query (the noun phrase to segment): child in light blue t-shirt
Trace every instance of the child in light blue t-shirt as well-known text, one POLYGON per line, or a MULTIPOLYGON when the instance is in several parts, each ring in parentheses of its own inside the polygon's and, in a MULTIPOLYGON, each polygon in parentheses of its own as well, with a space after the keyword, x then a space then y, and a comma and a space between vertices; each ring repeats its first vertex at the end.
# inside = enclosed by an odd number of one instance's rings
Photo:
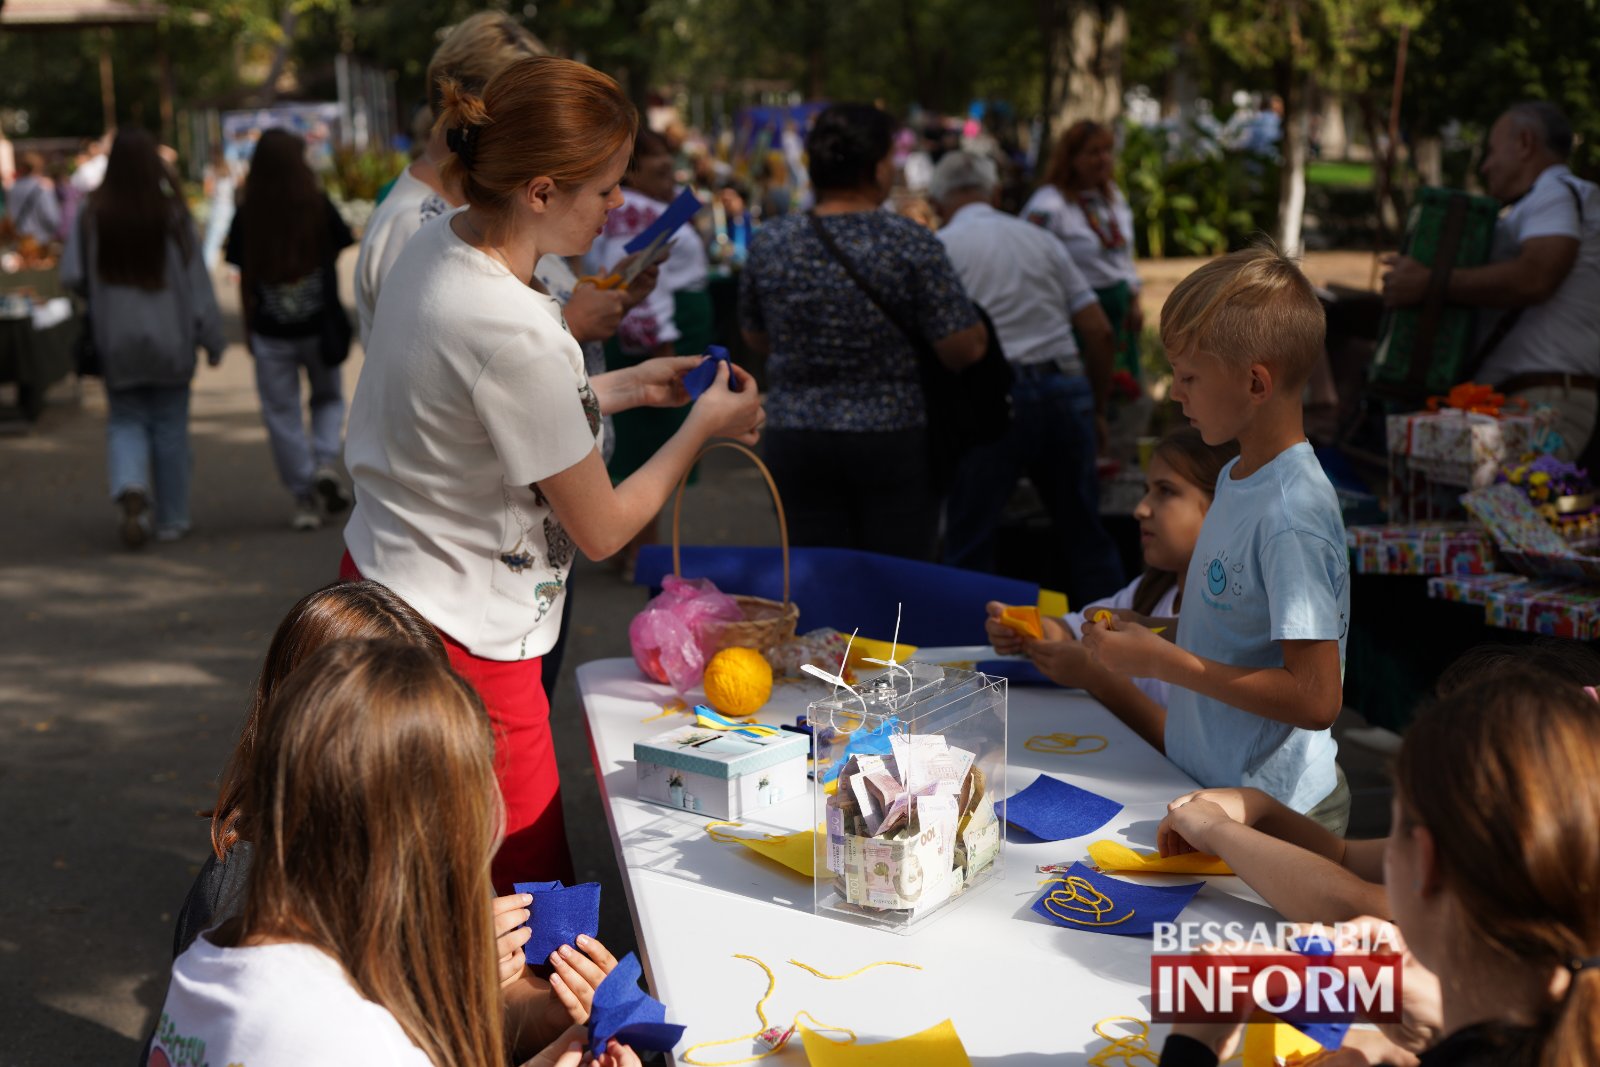
POLYGON ((1348 559, 1339 502, 1304 435, 1301 389, 1323 352, 1325 315, 1311 285, 1291 260, 1260 246, 1219 258, 1184 278, 1162 311, 1162 335, 1174 373, 1171 395, 1209 444, 1238 440, 1241 455, 1223 471, 1190 564, 1181 618, 1164 638, 1129 619, 1085 627, 1083 643, 1106 667, 1131 675, 1158 678, 1172 685, 1165 731, 1166 755, 1204 787, 1254 786, 1341 833, 1348 819, 1349 795, 1337 770, 1331 728, 1342 706, 1342 675, 1349 614, 1348 559))

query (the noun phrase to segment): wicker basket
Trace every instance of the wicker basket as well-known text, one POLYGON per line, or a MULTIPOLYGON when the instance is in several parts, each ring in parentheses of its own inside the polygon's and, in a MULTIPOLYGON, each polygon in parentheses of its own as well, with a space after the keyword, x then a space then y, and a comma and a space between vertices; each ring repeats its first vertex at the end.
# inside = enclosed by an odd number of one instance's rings
MULTIPOLYGON (((714 648, 741 647, 766 650, 795 636, 799 610, 790 600, 789 546, 786 517, 781 497, 768 468, 752 450, 734 441, 716 441, 706 446, 696 458, 695 464, 713 449, 732 448, 750 459, 766 481, 776 509, 780 537, 783 579, 783 601, 779 602, 753 596, 733 595, 745 616, 743 620, 707 624, 702 631, 702 638, 714 648)), ((682 578, 680 526, 682 506, 688 478, 686 473, 677 488, 674 503, 672 525, 673 574, 682 578)))

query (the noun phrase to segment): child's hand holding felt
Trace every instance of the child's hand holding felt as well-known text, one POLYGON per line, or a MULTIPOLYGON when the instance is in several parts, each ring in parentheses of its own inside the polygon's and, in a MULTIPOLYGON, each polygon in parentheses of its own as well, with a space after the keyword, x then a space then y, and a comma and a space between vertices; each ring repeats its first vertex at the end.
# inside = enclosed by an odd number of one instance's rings
POLYGON ((522 978, 526 963, 524 947, 533 934, 527 925, 530 915, 528 908, 532 900, 531 894, 518 892, 510 895, 496 898, 492 903, 500 983, 503 988, 513 985, 522 978))
POLYGON ((652 1051, 670 1051, 682 1037, 684 1026, 665 1023, 665 1006, 637 986, 643 971, 636 957, 629 952, 596 989, 592 1000, 589 1030, 591 1048, 608 1048, 612 1039, 632 1047, 652 1051))
POLYGON ((1082 645, 1102 667, 1130 677, 1168 678, 1167 669, 1175 656, 1189 655, 1150 629, 1120 619, 1111 624, 1086 620, 1082 630, 1082 645))
MULTIPOLYGON (((570 1028, 537 1055, 523 1063, 520 1067, 581 1067, 590 1056, 585 1046, 585 1030, 578 1025, 570 1028)), ((630 1047, 612 1040, 604 1049, 595 1051, 593 1061, 596 1067, 640 1067, 640 1060, 630 1047)))
POLYGON ((1171 809, 1159 826, 1157 832, 1157 847, 1161 856, 1176 856, 1194 852, 1216 855, 1217 851, 1215 836, 1220 827, 1243 825, 1233 819, 1223 807, 1209 799, 1195 795, 1185 803, 1171 809))
POLYGON ((576 946, 564 945, 549 957, 552 970, 549 982, 551 995, 546 1007, 544 1022, 550 1033, 572 1024, 583 1024, 589 1021, 594 992, 617 965, 615 957, 596 939, 581 934, 576 940, 576 946))
POLYGON ((544 965, 564 945, 574 945, 580 937, 594 938, 598 934, 600 886, 595 882, 565 888, 559 882, 516 883, 514 890, 531 895, 528 923, 531 934, 524 947, 526 962, 533 966, 544 965))
MULTIPOLYGON (((1007 605, 997 601, 986 603, 985 633, 996 652, 1001 655, 1013 655, 1024 654, 1030 638, 1026 637, 1014 626, 1002 621, 1007 605)), ((1039 622, 1042 633, 1040 640, 1053 641, 1070 636, 1070 632, 1056 619, 1041 614, 1039 622)))

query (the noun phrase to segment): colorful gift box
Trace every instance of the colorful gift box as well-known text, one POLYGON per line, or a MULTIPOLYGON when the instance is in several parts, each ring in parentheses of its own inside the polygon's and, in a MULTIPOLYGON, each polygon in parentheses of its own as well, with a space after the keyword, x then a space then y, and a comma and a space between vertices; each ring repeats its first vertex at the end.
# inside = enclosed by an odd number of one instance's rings
POLYGON ((1404 457, 1408 469, 1422 474, 1435 483, 1479 489, 1494 484, 1501 464, 1536 450, 1549 417, 1541 413, 1496 416, 1453 409, 1387 416, 1387 440, 1390 457, 1404 457))
POLYGON ((1600 586, 1540 579, 1487 594, 1486 621, 1490 626, 1550 636, 1587 640, 1600 639, 1600 586))
POLYGON ((1549 525, 1519 489, 1507 482, 1462 495, 1461 501, 1476 521, 1488 530, 1505 561, 1518 571, 1536 577, 1600 581, 1600 557, 1583 553, 1549 525))
POLYGON ((1484 606, 1491 594, 1526 584, 1532 580, 1517 574, 1503 573, 1475 575, 1451 575, 1431 577, 1428 582, 1428 596, 1433 599, 1484 606))
POLYGON ((1478 526, 1460 523, 1438 523, 1434 524, 1353 526, 1347 529, 1347 541, 1357 573, 1403 575, 1483 575, 1496 570, 1493 542, 1478 526))
POLYGON ((756 736, 741 732, 719 731, 699 726, 685 726, 634 744, 639 798, 722 819, 736 819, 765 807, 808 794, 806 762, 811 742, 802 734, 774 731, 756 736))

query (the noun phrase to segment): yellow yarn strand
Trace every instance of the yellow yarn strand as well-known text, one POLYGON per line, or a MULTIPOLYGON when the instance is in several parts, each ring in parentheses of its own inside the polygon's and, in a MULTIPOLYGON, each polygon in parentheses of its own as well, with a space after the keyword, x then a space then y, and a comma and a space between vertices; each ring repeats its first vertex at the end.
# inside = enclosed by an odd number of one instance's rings
MULTIPOLYGON (((734 958, 749 961, 760 967, 767 977, 766 989, 754 1008, 760 1025, 756 1031, 726 1039, 703 1042, 692 1046, 679 1055, 680 1060, 691 1067, 733 1067, 766 1059, 783 1051, 787 1043, 744 1058, 718 1061, 705 1061, 694 1058, 694 1054, 700 1050, 755 1040, 772 1027, 764 1008, 775 991, 777 978, 771 968, 759 958, 744 954, 735 954, 734 958)), ((854 1043, 857 1037, 854 1031, 847 1028, 826 1024, 807 1011, 796 1012, 789 1029, 791 1033, 799 1027, 802 1018, 809 1020, 815 1033, 833 1033, 849 1035, 846 1040, 834 1042, 840 1044, 854 1043)))
POLYGON ((1159 1056, 1149 1048, 1149 1024, 1143 1020, 1130 1016, 1113 1016, 1096 1022, 1093 1026, 1094 1033, 1108 1043, 1107 1047, 1088 1057, 1086 1063, 1092 1067, 1106 1067, 1114 1060, 1120 1059, 1124 1067, 1132 1067, 1133 1060, 1142 1060, 1147 1063, 1159 1067, 1159 1056), (1128 1023, 1137 1028, 1139 1032, 1125 1035, 1108 1032, 1104 1027, 1119 1022, 1128 1023))
POLYGON ((833 981, 846 980, 857 976, 876 967, 890 966, 910 969, 919 971, 924 969, 919 965, 900 961, 875 961, 848 973, 840 975, 832 975, 824 973, 808 964, 792 958, 786 961, 792 965, 804 970, 821 979, 833 981))
POLYGON ((1127 914, 1117 919, 1105 920, 1106 915, 1115 911, 1116 905, 1109 898, 1081 876, 1071 876, 1065 879, 1053 879, 1042 884, 1060 884, 1066 888, 1052 890, 1043 900, 1045 909, 1052 915, 1063 921, 1086 926, 1106 927, 1123 923, 1135 916, 1135 909, 1130 909, 1127 914), (1092 915, 1092 919, 1078 918, 1064 911, 1076 912, 1081 915, 1092 915))
POLYGON ((1027 750, 1043 754, 1090 754, 1105 750, 1108 746, 1107 739, 1099 735, 1078 735, 1063 733, 1036 736, 1028 739, 1024 746, 1027 750), (1096 748, 1078 747, 1085 741, 1097 741, 1101 744, 1096 748))

